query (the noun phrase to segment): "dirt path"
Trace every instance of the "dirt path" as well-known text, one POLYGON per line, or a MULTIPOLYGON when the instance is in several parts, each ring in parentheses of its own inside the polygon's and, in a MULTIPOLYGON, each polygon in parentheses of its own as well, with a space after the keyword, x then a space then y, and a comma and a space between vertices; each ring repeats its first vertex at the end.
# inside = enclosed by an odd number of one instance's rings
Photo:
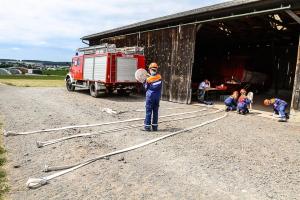
MULTIPOLYGON (((82 133, 90 133, 132 125, 142 125, 143 121, 139 121, 84 128, 80 128, 19 136, 4 137, 4 144, 8 152, 8 175, 11 191, 8 195, 9 199, 196 199, 300 199, 300 125, 295 123, 279 123, 273 120, 259 117, 250 114, 246 116, 229 113, 229 116, 216 122, 173 136, 138 149, 99 160, 74 171, 51 180, 47 184, 35 189, 26 188, 25 183, 30 178, 39 178, 51 175, 57 172, 43 172, 44 165, 57 166, 73 164, 111 152, 128 147, 223 116, 226 112, 212 113, 217 109, 196 105, 187 105, 161 101, 159 116, 165 115, 207 109, 198 113, 172 117, 166 122, 160 123, 158 132, 142 132, 139 127, 98 135, 67 140, 37 149, 36 141, 46 141, 82 133), (198 115, 194 118, 173 120, 180 117, 198 115)), ((137 94, 126 97, 121 97, 116 94, 104 95, 100 98, 92 98, 87 91, 68 92, 65 88, 28 88, 14 87, 0 84, 0 114, 4 130, 21 132, 77 125, 96 124, 107 122, 144 117, 144 112, 136 111, 144 109, 144 96, 137 94), (103 107, 114 109, 120 114, 114 115, 102 111, 103 107)))

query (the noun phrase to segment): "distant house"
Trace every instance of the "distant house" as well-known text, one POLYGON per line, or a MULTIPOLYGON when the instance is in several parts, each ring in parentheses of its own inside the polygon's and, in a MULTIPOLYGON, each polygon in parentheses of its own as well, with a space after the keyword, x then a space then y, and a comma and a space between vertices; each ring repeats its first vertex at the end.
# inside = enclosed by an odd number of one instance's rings
POLYGON ((42 74, 42 71, 38 69, 28 69, 28 74, 42 74))

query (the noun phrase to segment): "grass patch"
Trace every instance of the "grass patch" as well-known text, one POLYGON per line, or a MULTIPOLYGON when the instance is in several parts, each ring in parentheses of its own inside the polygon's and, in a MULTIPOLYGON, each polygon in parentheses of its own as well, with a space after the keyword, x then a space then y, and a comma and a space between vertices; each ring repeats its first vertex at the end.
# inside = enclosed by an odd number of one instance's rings
POLYGON ((14 86, 12 83, 8 82, 2 82, 7 85, 14 86))
POLYGON ((4 79, 9 80, 11 79, 16 80, 64 80, 65 76, 53 76, 49 75, 51 76, 45 75, 26 75, 28 74, 24 75, 24 74, 22 75, 0 75, 0 80, 6 80, 4 79))
POLYGON ((7 85, 23 87, 61 87, 65 86, 65 79, 64 81, 65 76, 53 76, 33 75, 0 75, 0 83, 6 84, 7 85))
POLYGON ((69 70, 70 69, 66 70, 42 70, 42 74, 45 75, 51 75, 60 76, 64 76, 65 77, 69 70))
POLYGON ((0 166, 4 165, 5 161, 6 163, 6 158, 4 157, 0 157, 0 166))
MULTIPOLYGON (((1 145, 0 148, 0 155, 6 153, 7 152, 1 145)), ((1 126, 1 125, 0 124, 0 126, 1 126)))
MULTIPOLYGON (((8 152, 3 148, 2 137, 4 136, 0 136, 0 199, 3 199, 5 194, 5 193, 9 192, 9 187, 7 183, 6 172, 4 168, 3 167, 6 161, 6 154, 4 153, 8 152)), ((0 131, 3 132, 2 127, 2 123, 0 123, 0 131)))

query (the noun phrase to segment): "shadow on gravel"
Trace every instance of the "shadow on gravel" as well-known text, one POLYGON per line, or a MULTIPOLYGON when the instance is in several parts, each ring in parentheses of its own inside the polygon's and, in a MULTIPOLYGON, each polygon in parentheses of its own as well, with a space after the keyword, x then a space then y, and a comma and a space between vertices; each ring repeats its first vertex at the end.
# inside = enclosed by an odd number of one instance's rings
MULTIPOLYGON (((125 102, 129 101, 140 102, 144 102, 145 100, 145 92, 135 93, 134 92, 132 93, 128 96, 122 96, 118 95, 116 91, 115 92, 107 94, 103 92, 103 94, 102 92, 98 98, 99 99, 104 99, 113 101, 118 102, 125 102)), ((83 95, 90 96, 90 98, 94 98, 90 95, 90 91, 86 89, 76 89, 76 90, 72 92, 77 93, 79 94, 77 95, 83 95)))
POLYGON ((249 115, 258 115, 263 113, 257 112, 252 112, 250 111, 249 115))

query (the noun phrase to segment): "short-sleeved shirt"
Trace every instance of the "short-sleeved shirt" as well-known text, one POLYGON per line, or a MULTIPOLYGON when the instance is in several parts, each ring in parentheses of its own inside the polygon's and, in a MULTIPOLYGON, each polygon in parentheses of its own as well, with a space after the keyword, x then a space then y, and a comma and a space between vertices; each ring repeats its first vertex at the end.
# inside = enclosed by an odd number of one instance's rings
POLYGON ((199 89, 205 89, 202 87, 209 87, 209 84, 204 83, 206 82, 201 82, 198 88, 199 89))

